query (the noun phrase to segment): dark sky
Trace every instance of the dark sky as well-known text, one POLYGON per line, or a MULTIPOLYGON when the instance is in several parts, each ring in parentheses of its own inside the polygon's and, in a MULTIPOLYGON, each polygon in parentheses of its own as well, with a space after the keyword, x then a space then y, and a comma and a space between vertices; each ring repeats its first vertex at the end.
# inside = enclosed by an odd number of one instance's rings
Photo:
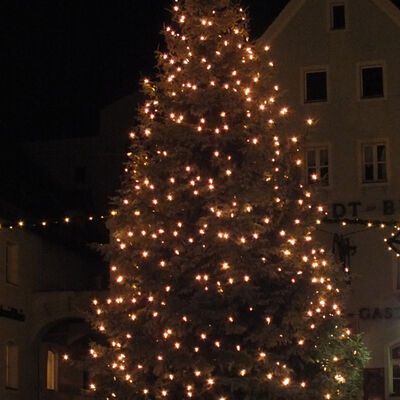
MULTIPOLYGON (((95 135, 98 131, 99 108, 137 89, 138 78, 151 72, 154 64, 154 52, 161 40, 160 31, 164 22, 169 20, 168 8, 172 5, 172 0, 17 0, 2 0, 0 7, 0 33, 2 74, 0 80, 3 103, 0 113, 0 126, 2 137, 21 137, 35 139, 95 135)), ((273 18, 286 4, 288 0, 248 0, 241 3, 249 7, 252 22, 251 29, 254 37, 262 33, 273 18)))
MULTIPOLYGON (((0 38, 1 62, 0 86, 3 102, 0 113, 0 128, 2 137, 12 137, 32 139, 45 139, 94 135, 98 133, 99 110, 104 106, 125 95, 135 91, 140 77, 151 73, 154 63, 154 52, 161 40, 159 33, 164 22, 169 20, 168 10, 173 0, 3 0, 0 5, 0 38)), ((253 38, 258 37, 289 0, 243 0, 242 4, 247 7, 250 14, 250 31, 253 38)), ((399 4, 400 0, 392 0, 399 4)))

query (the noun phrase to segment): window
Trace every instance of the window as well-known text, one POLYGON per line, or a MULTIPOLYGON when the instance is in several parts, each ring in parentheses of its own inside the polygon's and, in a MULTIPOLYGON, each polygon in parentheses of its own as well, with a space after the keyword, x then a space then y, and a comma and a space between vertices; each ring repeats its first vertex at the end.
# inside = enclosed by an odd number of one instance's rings
POLYGON ((304 99, 306 103, 317 102, 323 102, 327 101, 327 71, 311 71, 305 73, 305 99, 304 99))
POLYGON ((346 24, 345 5, 340 3, 338 4, 333 4, 331 5, 330 16, 331 20, 330 22, 330 26, 331 30, 342 30, 346 28, 346 24))
POLYGON ((6 277, 6 282, 16 285, 18 282, 18 246, 14 243, 7 242, 6 244, 5 255, 6 277))
POLYGON ((322 185, 329 185, 329 153, 327 147, 317 147, 306 150, 306 160, 307 182, 310 184, 318 182, 322 185))
POLYGON ((391 368, 390 372, 391 374, 390 391, 392 395, 400 395, 400 344, 397 344, 391 348, 391 368))
POLYGON ((364 399, 371 400, 385 399, 385 385, 384 368, 368 368, 364 370, 364 399))
POLYGON ((366 99, 371 98, 375 98, 384 97, 383 71, 383 66, 367 66, 361 68, 361 98, 366 99))
POLYGON ((18 347, 14 342, 9 342, 6 346, 6 387, 10 389, 18 389, 18 347))
POLYGON ((386 182, 387 180, 387 172, 386 168, 387 160, 386 149, 386 145, 382 143, 374 143, 370 144, 362 144, 362 179, 363 183, 386 182))
POLYGON ((46 388, 49 390, 56 390, 57 376, 57 354, 53 351, 48 349, 47 354, 46 376, 46 388))

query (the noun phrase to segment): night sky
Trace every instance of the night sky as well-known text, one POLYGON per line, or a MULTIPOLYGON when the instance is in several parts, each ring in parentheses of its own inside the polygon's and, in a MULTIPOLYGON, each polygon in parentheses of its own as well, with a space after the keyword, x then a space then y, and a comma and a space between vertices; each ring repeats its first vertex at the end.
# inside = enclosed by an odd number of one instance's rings
MULTIPOLYGON (((2 0, 0 7, 1 61, 2 72, 0 80, 3 103, 0 115, 1 138, 46 139, 98 135, 99 109, 121 97, 137 90, 139 78, 151 74, 154 64, 154 52, 162 41, 160 34, 163 24, 169 21, 169 11, 173 0, 116 0, 112 1, 96 0, 2 0)), ((273 19, 289 0, 248 0, 241 3, 248 8, 251 19, 251 36, 255 38, 262 34, 273 19)))
MULTIPOLYGON (((163 24, 169 21, 169 11, 173 0, 96 0, 2 0, 0 6, 0 38, 1 62, 0 86, 3 102, 0 113, 0 126, 2 138, 10 138, 35 140, 97 135, 99 128, 99 110, 123 96, 136 91, 140 77, 151 75, 154 64, 154 52, 162 41, 160 34, 163 24)), ((250 33, 252 38, 256 38, 264 32, 267 27, 288 2, 288 0, 243 0, 242 4, 247 7, 250 15, 250 33)), ((400 0, 391 0, 399 6, 400 0)))

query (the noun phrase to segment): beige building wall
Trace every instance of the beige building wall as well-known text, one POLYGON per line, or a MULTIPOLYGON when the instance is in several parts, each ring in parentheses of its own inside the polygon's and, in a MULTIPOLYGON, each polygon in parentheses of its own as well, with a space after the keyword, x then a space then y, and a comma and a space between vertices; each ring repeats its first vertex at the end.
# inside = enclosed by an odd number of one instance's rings
POLYGON ((93 285, 94 276, 90 276, 85 260, 79 253, 45 239, 25 228, 15 227, 11 230, 4 225, 0 230, 0 400, 42 400, 46 399, 59 400, 81 400, 88 397, 83 376, 84 371, 68 360, 63 360, 63 355, 77 350, 81 353, 82 344, 91 334, 90 327, 84 319, 89 308, 90 300, 97 292, 82 289, 93 285), (54 351, 56 355, 55 373, 56 377, 54 390, 49 389, 46 381, 47 367, 47 353, 49 349, 54 351), (17 348, 17 355, 10 355, 9 344, 17 348))
MULTIPOLYGON (((276 66, 277 79, 286 102, 294 114, 293 131, 303 129, 305 120, 312 117, 316 124, 308 129, 306 145, 310 147, 326 147, 329 151, 329 186, 318 186, 318 195, 328 208, 330 217, 370 220, 389 221, 400 219, 400 26, 400 11, 388 0, 292 0, 259 41, 261 46, 270 45, 272 58, 276 66), (369 143, 382 143, 386 145, 386 162, 387 178, 385 182, 364 183, 362 178, 363 164, 362 146, 369 143), (361 70, 362 66, 382 66, 384 97, 361 99, 361 70), (305 98, 305 75, 306 71, 326 71, 327 81, 327 101, 306 103, 305 98), (334 5, 345 6, 345 29, 331 30, 331 12, 334 5)), ((356 247, 356 253, 350 257, 351 295, 347 307, 352 325, 360 332, 364 332, 364 338, 372 356, 365 374, 365 399, 400 399, 400 389, 395 387, 400 382, 394 382, 399 358, 392 358, 392 351, 400 342, 400 287, 398 259, 389 251, 384 240, 394 229, 390 227, 383 228, 349 224, 344 227, 339 223, 323 225, 318 232, 319 238, 329 246, 333 246, 335 234, 343 235, 342 239, 349 240, 348 245, 356 247)))

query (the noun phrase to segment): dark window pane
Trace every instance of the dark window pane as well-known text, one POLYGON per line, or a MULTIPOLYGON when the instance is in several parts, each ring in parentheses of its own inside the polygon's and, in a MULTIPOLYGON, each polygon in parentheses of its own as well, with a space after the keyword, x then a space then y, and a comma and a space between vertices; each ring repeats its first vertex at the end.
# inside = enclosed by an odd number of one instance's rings
POLYGON ((310 168, 311 167, 316 165, 316 154, 315 150, 310 150, 312 151, 307 151, 307 164, 310 168))
POLYGON ((386 181, 386 164, 378 164, 378 180, 382 180, 386 181))
MULTIPOLYGON (((397 280, 396 289, 399 290, 400 290, 400 261, 398 261, 397 264, 397 280)), ((392 350, 392 358, 400 358, 399 349, 397 348, 393 349, 392 350), (397 354, 396 352, 397 350, 397 354)))
POLYGON ((364 162, 367 163, 372 163, 373 161, 373 147, 371 146, 365 146, 364 149, 364 162))
MULTIPOLYGON (((393 348, 392 351, 392 359, 400 359, 400 346, 393 348)), ((400 263, 399 266, 400 268, 400 263)))
POLYGON ((386 161, 386 154, 385 145, 378 145, 377 148, 377 161, 379 162, 386 161))
POLYGON ((323 166, 327 166, 328 164, 328 151, 327 149, 324 149, 320 150, 320 165, 323 166))
POLYGON ((373 171, 373 165, 371 164, 365 164, 364 171, 364 180, 367 181, 372 181, 374 180, 373 171))
POLYGON ((393 394, 398 395, 400 394, 400 379, 394 379, 393 382, 393 394))
POLYGON ((345 6, 343 5, 335 5, 333 6, 332 7, 332 22, 331 29, 335 30, 338 29, 345 29, 345 6))
POLYGON ((400 366, 398 365, 394 365, 393 368, 393 377, 396 378, 400 378, 400 366))
POLYGON ((327 101, 327 75, 325 71, 319 72, 310 72, 306 73, 306 96, 305 101, 308 102, 327 101))
POLYGON ((329 183, 329 174, 328 167, 322 167, 320 170, 320 180, 323 185, 328 185, 329 183))
POLYGON ((362 68, 362 98, 375 97, 381 97, 384 95, 383 86, 383 71, 382 67, 371 67, 367 68, 362 68))

